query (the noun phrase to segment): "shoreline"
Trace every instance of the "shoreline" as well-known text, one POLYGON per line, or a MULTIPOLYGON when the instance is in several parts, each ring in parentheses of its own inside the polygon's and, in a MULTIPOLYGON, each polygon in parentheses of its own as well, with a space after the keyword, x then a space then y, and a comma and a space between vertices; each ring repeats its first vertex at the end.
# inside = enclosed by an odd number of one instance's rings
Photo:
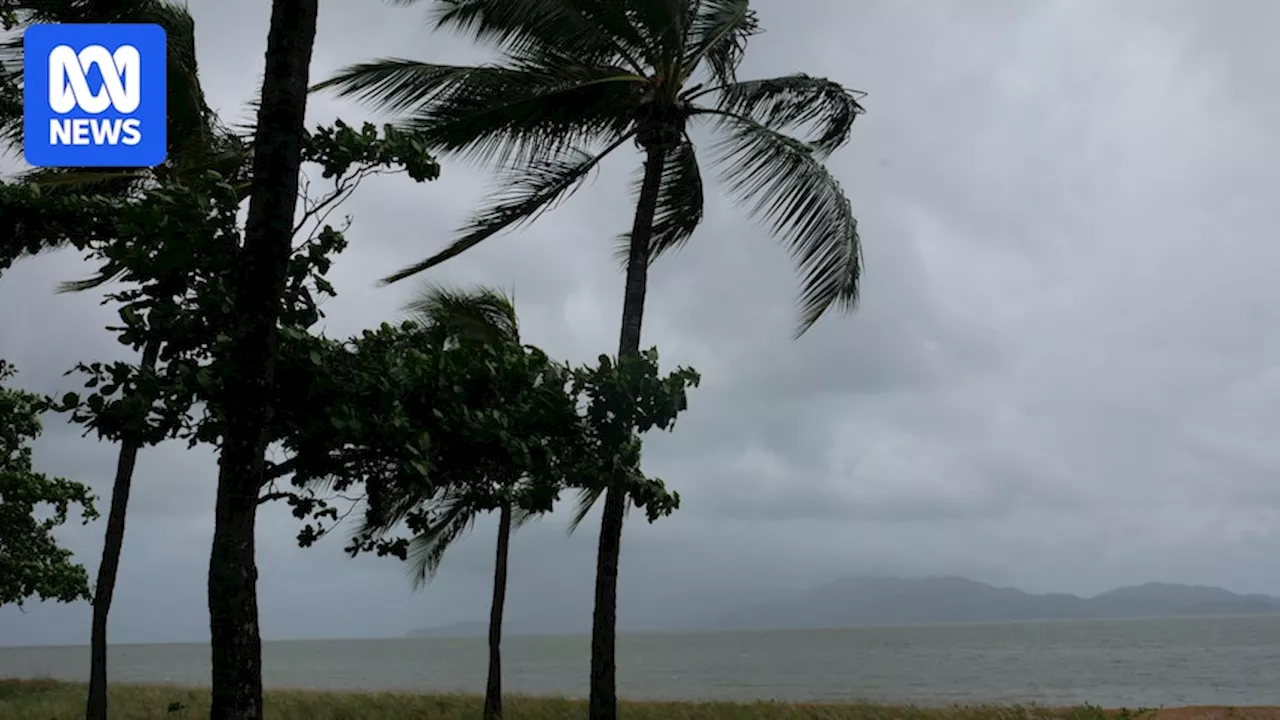
MULTIPOLYGON (((1280 720, 1280 706, 1229 707, 1225 706, 1201 706, 1105 709, 1094 706, 1053 708, 1030 705, 1000 705, 935 707, 853 702, 839 703, 766 701, 744 702, 718 701, 631 701, 621 700, 627 720, 936 720, 1146 720, 1280 720)), ((479 695, 346 690, 276 689, 264 691, 269 716, 274 720, 322 720, 334 718, 378 720, 397 717, 430 717, 442 720, 460 720, 478 717, 482 699, 479 695)), ((10 720, 70 720, 82 717, 87 684, 46 679, 0 678, 0 717, 10 720)), ((124 720, 163 717, 178 719, 207 716, 208 688, 180 684, 111 684, 110 691, 112 717, 124 720)), ((586 715, 585 699, 510 695, 504 697, 507 720, 578 720, 586 715)))

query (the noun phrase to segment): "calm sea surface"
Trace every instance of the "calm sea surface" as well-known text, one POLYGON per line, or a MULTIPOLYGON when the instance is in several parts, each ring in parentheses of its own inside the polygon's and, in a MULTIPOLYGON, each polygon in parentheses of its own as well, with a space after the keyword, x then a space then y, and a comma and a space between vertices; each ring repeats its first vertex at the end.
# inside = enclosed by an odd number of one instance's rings
MULTIPOLYGON (((1211 705, 1280 705, 1280 618, 1251 618, 1045 623, 804 631, 632 635, 619 638, 619 692, 626 698, 839 700, 858 699, 938 704, 956 702, 1070 704, 1089 702, 1106 706, 1211 705)), ((382 640, 269 642, 264 644, 265 680, 268 687, 483 692, 486 659, 483 639, 386 639, 382 640)), ((589 651, 587 637, 513 637, 504 641, 505 686, 512 693, 585 696, 589 651)), ((204 644, 113 646, 110 666, 112 681, 208 684, 210 651, 204 644)), ((0 648, 0 676, 84 680, 89 672, 87 647, 0 648)))

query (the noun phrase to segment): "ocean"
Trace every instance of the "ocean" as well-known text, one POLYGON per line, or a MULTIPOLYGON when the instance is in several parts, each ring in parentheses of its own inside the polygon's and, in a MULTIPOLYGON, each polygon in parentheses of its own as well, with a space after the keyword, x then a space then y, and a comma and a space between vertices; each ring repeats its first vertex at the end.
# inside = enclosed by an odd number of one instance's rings
MULTIPOLYGON (((940 705, 955 703, 1037 703, 1045 705, 1091 704, 1129 708, 1190 705, 1280 705, 1280 617, 996 624, 823 630, 628 635, 619 638, 619 695, 635 699, 768 699, 825 701, 864 700, 940 705)), ((284 641, 264 643, 264 682, 270 688, 483 692, 486 663, 485 640, 478 638, 284 641)), ((510 637, 503 643, 504 685, 508 693, 583 696, 587 693, 589 646, 587 637, 510 637)), ((111 681, 208 685, 209 647, 201 644, 117 645, 111 649, 111 681)), ((88 672, 88 647, 0 648, 0 676, 84 680, 88 672)))

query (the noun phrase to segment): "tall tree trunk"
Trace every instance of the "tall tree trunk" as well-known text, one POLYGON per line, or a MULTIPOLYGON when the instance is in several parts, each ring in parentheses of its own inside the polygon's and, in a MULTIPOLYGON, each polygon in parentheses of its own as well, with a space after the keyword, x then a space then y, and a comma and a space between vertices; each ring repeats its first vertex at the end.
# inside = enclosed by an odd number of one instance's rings
MULTIPOLYGON (((591 654, 589 716, 591 720, 617 720, 616 663, 617 587, 622 528, 628 498, 624 490, 611 483, 606 491, 598 546, 591 654)), ((651 145, 646 152, 645 170, 630 239, 618 356, 639 353, 650 256, 652 229, 661 182, 666 150, 662 145, 651 145)))
MULTIPOLYGON (((118 458, 104 540, 104 544, 93 596, 91 640, 91 663, 89 688, 86 706, 86 720, 106 720, 108 716, 107 677, 107 639, 109 614, 115 588, 126 525, 126 517, 133 476, 142 442, 138 434, 122 437, 118 458)), ((154 372, 161 344, 153 339, 144 348, 140 369, 144 375, 154 372)))
POLYGON ((500 649, 508 569, 509 547, 513 521, 511 504, 507 503, 501 507, 497 542, 491 612, 488 632, 489 654, 488 674, 483 714, 484 720, 499 720, 502 716, 502 678, 500 649))
POLYGON ((251 195, 241 259, 232 282, 235 310, 240 320, 227 355, 221 358, 226 375, 220 410, 226 423, 219 466, 214 534, 208 576, 212 669, 211 720, 259 720, 263 717, 260 637, 256 589, 255 530, 258 495, 262 486, 278 339, 278 320, 290 253, 299 182, 309 70, 316 29, 319 0, 273 0, 254 150, 251 195))

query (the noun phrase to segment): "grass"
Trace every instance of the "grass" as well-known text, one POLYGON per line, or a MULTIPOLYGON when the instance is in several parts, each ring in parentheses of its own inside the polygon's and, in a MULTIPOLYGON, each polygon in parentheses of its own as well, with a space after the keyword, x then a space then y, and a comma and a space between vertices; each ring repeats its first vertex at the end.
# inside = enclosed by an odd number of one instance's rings
MULTIPOLYGON (((935 709, 867 704, 810 704, 767 702, 745 703, 709 702, 624 702, 620 715, 626 720, 905 720, 1095 720, 1141 717, 1146 711, 1106 711, 1089 706, 1064 710, 1030 707, 962 707, 935 709)), ((266 696, 267 720, 395 720, 403 718, 430 718, 434 720, 475 720, 481 716, 481 698, 473 696, 375 692, 269 691, 266 696)), ((84 716, 85 685, 47 680, 0 680, 0 717, 4 720, 78 720, 84 716)), ((208 717, 208 690, 199 688, 119 685, 109 689, 112 720, 183 720, 208 717)), ((587 717, 585 701, 559 698, 510 697, 505 700, 505 720, 582 720, 587 717)))

